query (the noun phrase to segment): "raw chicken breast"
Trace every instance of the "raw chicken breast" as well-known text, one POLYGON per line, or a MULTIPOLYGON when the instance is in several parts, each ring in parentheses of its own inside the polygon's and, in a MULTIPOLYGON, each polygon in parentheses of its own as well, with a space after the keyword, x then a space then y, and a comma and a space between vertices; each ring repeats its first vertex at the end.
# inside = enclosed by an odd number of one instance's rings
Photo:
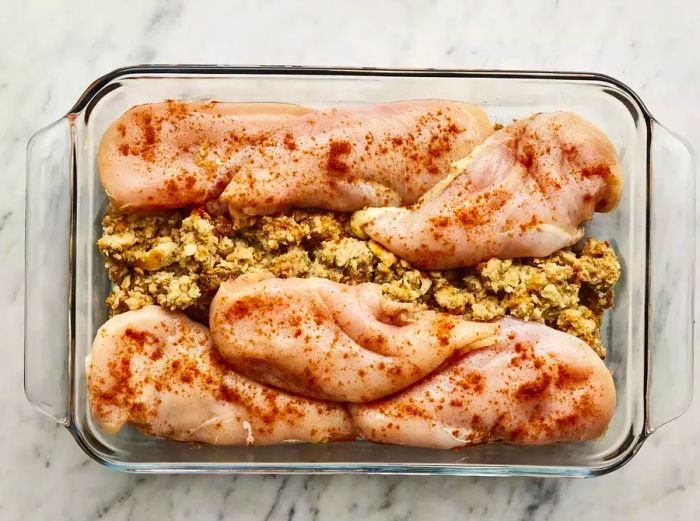
POLYGON ((367 404, 353 404, 349 406, 357 429, 364 438, 378 442, 437 448, 454 448, 492 441, 504 441, 515 444, 535 445, 596 439, 603 434, 614 412, 616 400, 614 384, 610 373, 591 348, 575 337, 540 324, 505 318, 500 321, 501 339, 498 344, 458 355, 432 374, 414 386, 391 398, 367 404))
POLYGON ((457 350, 487 345, 496 339, 498 325, 469 322, 459 317, 437 312, 416 310, 412 305, 397 303, 383 297, 379 286, 371 283, 351 286, 323 279, 273 278, 268 274, 244 275, 221 285, 210 307, 210 326, 215 344, 224 359, 239 372, 254 379, 288 391, 311 397, 350 402, 368 401, 391 394, 415 382, 437 367, 457 350))
POLYGON ((87 365, 90 406, 95 420, 106 432, 115 433, 127 422, 131 422, 147 434, 183 441, 194 441, 225 445, 263 445, 292 441, 323 442, 353 438, 353 429, 347 412, 342 406, 290 395, 249 380, 227 368, 213 347, 208 329, 190 320, 183 314, 167 311, 157 306, 148 306, 136 311, 130 311, 113 317, 98 330, 87 365))
POLYGON ((425 195, 417 204, 409 208, 370 208, 356 213, 351 221, 358 235, 367 235, 419 269, 446 269, 473 265, 490 258, 543 257, 578 241, 583 235, 582 223, 592 218, 594 211, 606 212, 614 208, 620 197, 622 178, 621 163, 613 145, 601 131, 575 114, 561 112, 536 115, 516 122, 496 132, 468 157, 454 165, 455 172, 425 195))
POLYGON ((136 106, 117 119, 104 134, 99 149, 97 162, 101 181, 114 208, 123 212, 146 213, 166 209, 196 205, 218 197, 230 181, 231 172, 225 164, 235 153, 246 147, 259 145, 294 118, 311 110, 297 105, 261 103, 168 102, 136 106))
POLYGON ((368 206, 393 206, 412 203, 447 174, 449 163, 465 156, 492 133, 492 126, 483 110, 466 103, 437 100, 397 102, 381 105, 331 108, 307 114, 280 131, 272 142, 260 147, 243 151, 232 163, 238 169, 222 196, 232 214, 267 215, 293 208, 318 208, 349 212, 368 206))

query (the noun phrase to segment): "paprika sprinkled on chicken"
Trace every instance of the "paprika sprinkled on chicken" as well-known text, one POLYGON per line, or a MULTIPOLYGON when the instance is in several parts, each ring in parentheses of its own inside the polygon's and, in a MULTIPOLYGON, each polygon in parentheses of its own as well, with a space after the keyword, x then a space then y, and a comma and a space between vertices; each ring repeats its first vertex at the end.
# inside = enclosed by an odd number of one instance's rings
POLYGON ((242 149, 261 145, 271 138, 276 130, 287 124, 294 118, 311 110, 298 105, 269 103, 254 103, 184 102, 169 101, 137 106, 120 116, 106 131, 101 141, 97 159, 100 178, 113 208, 119 211, 142 214, 200 204, 218 197, 231 179, 231 172, 225 162, 242 149))
POLYGON ((446 175, 451 162, 467 155, 491 133, 493 128, 483 110, 467 103, 438 100, 396 102, 380 105, 334 107, 310 113, 300 117, 261 146, 244 150, 231 160, 230 164, 236 171, 222 196, 232 214, 268 215, 294 208, 316 208, 350 212, 368 206, 394 206, 412 203, 446 175))
POLYGON ((223 358, 236 370, 256 380, 292 392, 316 398, 353 402, 367 401, 386 396, 413 383, 430 372, 456 351, 487 345, 495 340, 499 328, 495 324, 471 322, 449 314, 415 309, 412 305, 399 303, 382 296, 380 286, 373 284, 351 286, 317 278, 305 279, 279 279, 265 273, 247 274, 222 285, 211 304, 210 323, 213 339, 223 358))
POLYGON ((110 319, 98 330, 87 365, 90 406, 94 418, 105 431, 115 434, 128 421, 147 434, 183 441, 194 441, 225 445, 262 445, 294 441, 323 442, 353 438, 353 430, 347 411, 336 404, 294 396, 245 378, 228 368, 214 348, 208 329, 179 313, 167 311, 157 306, 148 306, 136 311, 126 312, 110 319))
POLYGON ((456 355, 442 367, 412 387, 390 398, 366 404, 350 404, 349 409, 361 437, 377 442, 438 448, 458 448, 484 442, 503 441, 515 444, 531 445, 592 440, 603 434, 615 410, 616 396, 612 376, 603 363, 586 344, 572 336, 543 325, 506 318, 500 320, 500 341, 488 347, 456 355))
POLYGON ((97 424, 108 434, 117 434, 127 422, 149 436, 225 445, 261 445, 291 442, 318 443, 358 439, 431 448, 455 448, 495 441, 526 445, 593 440, 603 434, 614 413, 616 397, 612 376, 599 357, 606 355, 600 331, 604 310, 613 305, 613 286, 620 276, 620 265, 610 244, 590 239, 579 245, 584 222, 615 207, 621 195, 622 169, 615 147, 600 130, 573 113, 536 114, 495 130, 483 110, 463 102, 423 100, 317 109, 273 103, 164 102, 133 107, 114 122, 104 135, 97 158, 101 179, 111 203, 99 244, 113 285, 107 303, 114 316, 99 329, 86 362, 90 409, 97 424))
POLYGON ((361 235, 367 235, 416 267, 424 269, 445 269, 468 266, 493 258, 543 257, 579 241, 583 235, 582 223, 592 218, 594 211, 608 212, 616 206, 621 193, 622 171, 620 160, 612 143, 599 129, 573 113, 559 112, 548 114, 538 114, 518 121, 496 132, 466 158, 454 165, 455 171, 426 194, 416 205, 406 208, 369 208, 353 215, 353 228, 361 235))

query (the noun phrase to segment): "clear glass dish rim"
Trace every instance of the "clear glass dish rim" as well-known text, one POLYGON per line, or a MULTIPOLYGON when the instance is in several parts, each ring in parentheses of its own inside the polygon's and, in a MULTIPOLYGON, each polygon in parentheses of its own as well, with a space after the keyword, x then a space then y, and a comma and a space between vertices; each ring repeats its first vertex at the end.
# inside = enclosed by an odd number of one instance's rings
MULTIPOLYGON (((122 67, 103 75, 90 84, 65 116, 70 119, 84 112, 88 114, 101 97, 112 90, 105 88, 117 80, 131 76, 218 76, 258 75, 419 77, 513 79, 551 80, 607 83, 621 90, 633 99, 644 118, 647 130, 645 143, 646 165, 646 184, 650 183, 652 135, 652 124, 655 120, 639 96, 627 84, 602 73, 528 70, 400 68, 291 66, 287 65, 216 65, 194 64, 148 64, 122 67)), ((514 476, 583 478, 603 475, 617 470, 633 458, 651 433, 643 427, 636 442, 629 449, 623 458, 604 466, 532 466, 431 464, 369 464, 347 463, 322 464, 304 463, 274 464, 234 464, 130 463, 114 462, 103 458, 95 452, 72 420, 72 394, 74 373, 69 370, 69 400, 67 428, 77 443, 87 455, 97 462, 115 470, 139 473, 206 474, 272 474, 279 473, 312 474, 452 475, 457 476, 514 476)), ((643 384, 644 391, 643 426, 648 424, 648 404, 650 353, 649 336, 649 316, 645 311, 643 329, 644 333, 643 384)), ((650 246, 650 211, 647 203, 645 265, 647 274, 644 285, 645 301, 649 302, 650 294, 649 266, 651 261, 650 246)), ((75 294, 71 290, 69 306, 71 323, 75 316, 75 294)), ((76 271, 75 243, 71 240, 71 275, 76 271)), ((75 339, 70 337, 70 352, 73 353, 75 339)), ((77 174, 73 164, 72 179, 77 174)))

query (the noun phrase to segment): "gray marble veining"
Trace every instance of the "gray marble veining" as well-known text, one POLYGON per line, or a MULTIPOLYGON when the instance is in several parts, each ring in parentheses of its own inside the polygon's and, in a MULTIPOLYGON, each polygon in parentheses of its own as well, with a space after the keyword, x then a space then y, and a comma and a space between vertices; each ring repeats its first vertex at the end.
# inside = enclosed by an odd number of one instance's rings
POLYGON ((300 64, 585 70, 607 73, 626 82, 640 94, 654 115, 700 150, 700 115, 697 85, 700 80, 700 6, 690 2, 617 1, 596 5, 575 1, 499 3, 449 1, 359 1, 333 4, 323 1, 289 2, 117 2, 101 5, 84 0, 67 3, 34 1, 5 4, 0 33, 0 140, 3 188, 0 192, 0 326, 5 342, 0 374, 0 401, 6 422, 0 433, 0 519, 272 519, 369 519, 373 520, 474 518, 502 520, 537 519, 599 520, 604 519, 696 519, 700 498, 700 399, 684 417, 655 433, 629 465, 611 475, 584 481, 358 476, 226 477, 132 476, 115 473, 88 460, 65 430, 33 410, 22 394, 24 150, 31 132, 61 116, 94 78, 119 66, 136 63, 300 64))

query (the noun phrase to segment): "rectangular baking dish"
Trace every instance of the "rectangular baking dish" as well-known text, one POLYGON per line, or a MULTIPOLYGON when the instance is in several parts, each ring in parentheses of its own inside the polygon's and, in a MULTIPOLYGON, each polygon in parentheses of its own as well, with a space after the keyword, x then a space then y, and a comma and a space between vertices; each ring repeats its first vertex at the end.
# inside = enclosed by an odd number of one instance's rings
POLYGON ((563 476, 587 477, 609 472, 630 460, 653 430, 687 410, 692 396, 693 319, 695 232, 695 187, 692 152, 688 144, 655 121, 636 94, 621 82, 599 74, 501 71, 351 69, 341 68, 188 66, 136 66, 117 70, 95 81, 66 116, 35 133, 28 146, 26 224, 25 392, 34 407, 66 426, 79 445, 95 460, 118 470, 157 473, 348 473, 563 476), (170 99, 288 102, 311 106, 372 103, 423 98, 442 98, 468 101, 484 108, 493 120, 503 123, 541 111, 573 110, 601 127, 614 142, 623 160, 625 179, 622 201, 612 214, 598 214, 586 227, 591 236, 612 241, 624 269, 616 293, 616 306, 606 314, 603 331, 618 396, 617 410, 605 437, 594 442, 533 447, 486 444, 457 451, 432 450, 358 442, 321 445, 289 445, 265 447, 223 447, 176 443, 144 436, 127 428, 116 437, 104 436, 92 421, 87 403, 84 361, 98 327, 107 319, 104 301, 110 286, 96 242, 101 234, 101 219, 108 203, 98 178, 95 158, 100 138, 110 122, 133 105, 170 99))

